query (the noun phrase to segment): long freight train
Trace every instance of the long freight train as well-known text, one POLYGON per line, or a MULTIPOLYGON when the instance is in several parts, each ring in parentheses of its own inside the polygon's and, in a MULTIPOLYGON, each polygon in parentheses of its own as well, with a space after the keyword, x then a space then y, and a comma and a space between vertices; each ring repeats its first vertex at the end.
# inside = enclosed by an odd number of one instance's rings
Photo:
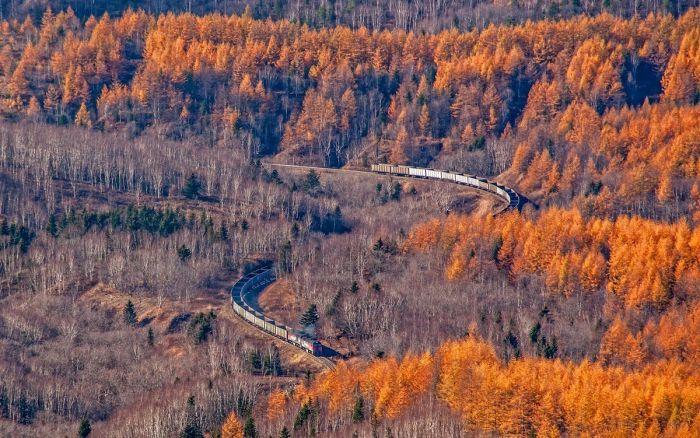
POLYGON ((268 266, 256 270, 239 279, 231 289, 231 299, 234 311, 241 317, 262 330, 298 347, 310 353, 315 356, 321 355, 322 349, 322 345, 316 340, 306 335, 292 329, 267 317, 254 309, 246 302, 247 298, 250 294, 257 294, 269 284, 275 281, 276 277, 273 268, 268 266))
POLYGON ((382 164, 373 164, 370 169, 374 172, 386 174, 447 181, 465 185, 492 193, 505 201, 507 205, 502 211, 519 208, 520 207, 521 199, 517 193, 508 187, 499 184, 474 175, 464 174, 454 172, 398 165, 382 164))

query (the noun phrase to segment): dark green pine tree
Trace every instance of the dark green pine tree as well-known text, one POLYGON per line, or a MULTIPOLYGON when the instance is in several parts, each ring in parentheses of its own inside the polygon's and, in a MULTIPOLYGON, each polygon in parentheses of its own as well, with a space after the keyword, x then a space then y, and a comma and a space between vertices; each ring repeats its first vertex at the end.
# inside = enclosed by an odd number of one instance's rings
POLYGON ((311 326, 315 324, 319 319, 318 312, 316 304, 312 304, 302 316, 300 320, 300 324, 305 327, 311 326))
POLYGON ((131 300, 128 300, 123 310, 123 317, 124 321, 127 325, 134 326, 137 324, 137 316, 134 305, 131 300))
POLYGON ((352 417, 353 422, 358 423, 363 421, 365 417, 364 416, 364 401, 363 396, 359 395, 356 400, 353 408, 352 417))
POLYGON ((279 436, 281 438, 290 438, 291 436, 291 435, 287 427, 286 426, 282 428, 282 429, 279 436))
POLYGON ((297 223, 296 222, 292 225, 291 230, 291 235, 292 239, 297 240, 300 234, 300 229, 297 223))
POLYGON ((204 436, 201 430, 197 421, 196 415, 195 404, 195 400, 194 396, 190 396, 187 401, 187 405, 186 414, 187 418, 186 420, 186 424, 181 434, 181 438, 203 438, 204 436))
POLYGON ((294 424, 294 429, 299 430, 304 424, 311 414, 311 411, 308 403, 304 403, 303 405, 297 414, 294 424))
POLYGON ((47 227, 46 225, 46 230, 49 235, 55 238, 58 237, 58 225, 55 214, 51 214, 49 217, 47 227))
POLYGON ((91 426, 89 419, 86 418, 81 421, 78 429, 77 436, 80 438, 85 438, 89 436, 91 432, 92 431, 91 426))
POLYGON ((186 182, 182 192, 185 197, 191 199, 196 199, 200 197, 201 183, 193 172, 188 178, 186 182))
POLYGON ((320 178, 318 174, 314 170, 310 170, 305 179, 303 183, 303 189, 306 191, 310 191, 315 189, 320 186, 320 178))
POLYGON ((245 423, 243 432, 245 438, 257 438, 257 433, 255 423, 253 418, 252 417, 248 417, 245 423))
POLYGON ((183 244, 177 248, 177 254, 180 259, 183 263, 188 261, 190 258, 192 254, 192 252, 188 247, 183 244))
POLYGON ((147 341, 149 346, 154 346, 155 342, 155 335, 153 329, 149 327, 147 337, 147 341))
POLYGON ((222 221, 219 231, 219 236, 220 240, 225 241, 229 240, 228 239, 228 231, 227 226, 225 221, 222 221))

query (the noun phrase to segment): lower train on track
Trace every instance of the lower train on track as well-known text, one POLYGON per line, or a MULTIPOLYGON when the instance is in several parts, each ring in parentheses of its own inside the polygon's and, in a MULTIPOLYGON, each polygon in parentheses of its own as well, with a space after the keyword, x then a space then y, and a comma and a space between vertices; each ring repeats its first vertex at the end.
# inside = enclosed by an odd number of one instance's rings
POLYGON ((266 317, 261 313, 252 308, 246 301, 247 297, 252 293, 257 294, 269 284, 275 281, 276 277, 273 268, 268 266, 256 270, 246 275, 237 281, 231 289, 231 299, 234 311, 245 320, 266 332, 298 347, 310 353, 315 356, 320 356, 323 350, 322 345, 315 339, 309 336, 266 317))
POLYGON ((502 199, 507 205, 503 210, 515 209, 519 208, 521 203, 521 198, 515 191, 510 188, 477 176, 447 171, 399 165, 383 164, 375 164, 370 167, 373 172, 391 175, 440 180, 452 182, 468 186, 489 192, 502 199))
MULTIPOLYGON (((323 350, 322 346, 316 339, 273 320, 252 308, 246 301, 249 295, 258 293, 276 279, 272 266, 266 266, 249 273, 237 281, 231 289, 231 299, 234 311, 242 318, 260 329, 316 356, 320 356, 323 350)), ((446 171, 400 165, 382 164, 375 164, 370 167, 372 172, 391 175, 448 181, 488 192, 502 199, 507 205, 501 211, 520 208, 522 200, 518 194, 510 188, 477 176, 446 171)))

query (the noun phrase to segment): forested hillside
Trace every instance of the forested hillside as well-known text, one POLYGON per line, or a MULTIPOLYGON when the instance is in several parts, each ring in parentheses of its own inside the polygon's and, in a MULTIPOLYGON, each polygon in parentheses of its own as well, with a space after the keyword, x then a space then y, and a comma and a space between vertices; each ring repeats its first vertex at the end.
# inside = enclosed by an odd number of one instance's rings
POLYGON ((376 32, 341 27, 317 30, 286 21, 264 22, 245 17, 170 15, 157 17, 140 12, 128 12, 118 19, 100 18, 81 23, 71 12, 45 13, 40 22, 3 22, 0 67, 5 118, 78 125, 106 131, 123 131, 135 136, 146 130, 177 140, 197 135, 211 142, 239 140, 251 156, 281 152, 285 157, 332 166, 380 160, 440 165, 487 176, 505 172, 506 179, 538 202, 568 205, 572 201, 591 214, 610 215, 630 213, 670 220, 694 214, 700 189, 694 181, 697 172, 698 110, 694 106, 700 94, 698 10, 692 10, 677 20, 667 15, 621 20, 608 15, 555 22, 542 21, 519 26, 491 26, 484 30, 465 33, 454 30, 424 35, 395 30, 376 32))
POLYGON ((160 14, 169 12, 182 13, 186 12, 198 14, 215 13, 241 15, 248 9, 251 16, 257 19, 286 19, 318 28, 339 25, 349 26, 353 28, 365 27, 376 30, 395 28, 410 31, 426 31, 433 32, 450 28, 466 30, 476 27, 483 28, 492 23, 521 23, 529 19, 564 18, 579 14, 593 15, 606 12, 620 17, 642 16, 652 13, 668 13, 678 16, 698 4, 688 0, 640 1, 603 0, 599 2, 586 0, 510 1, 440 0, 422 1, 400 0, 381 2, 366 0, 307 0, 301 1, 279 0, 270 1, 256 0, 67 0, 7 0, 0 4, 0 19, 17 18, 21 20, 28 15, 38 18, 49 7, 58 10, 72 9, 80 18, 85 19, 91 15, 100 16, 104 13, 120 15, 128 9, 143 9, 149 13, 160 14))
POLYGON ((129 2, 21 1, 1 2, 0 42, 0 435, 17 436, 140 436, 439 436, 503 435, 534 436, 699 436, 700 428, 700 10, 685 2, 401 2, 259 2, 248 6, 238 1, 138 2, 144 9, 128 10, 129 2), (233 314, 227 290, 235 279, 270 261, 280 279, 262 306, 280 322, 313 335, 339 353, 337 368, 322 375, 314 359, 257 333, 233 314), (345 172, 377 163, 408 164, 474 174, 507 184, 528 199, 521 209, 494 216, 498 200, 454 184, 345 172), (337 173, 270 168, 265 160, 343 169, 337 173))

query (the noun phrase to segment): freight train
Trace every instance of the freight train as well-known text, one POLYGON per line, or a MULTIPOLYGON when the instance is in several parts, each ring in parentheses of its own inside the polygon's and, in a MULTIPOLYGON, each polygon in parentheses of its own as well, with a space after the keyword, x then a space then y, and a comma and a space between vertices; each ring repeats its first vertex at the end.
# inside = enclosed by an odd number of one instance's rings
MULTIPOLYGON (((237 281, 231 289, 231 299, 234 311, 242 318, 258 328, 291 344, 315 356, 321 356, 323 349, 322 345, 315 339, 267 317, 249 305, 247 301, 252 294, 257 294, 276 279, 275 272, 271 265, 267 265, 249 273, 237 281)), ((506 205, 501 211, 520 208, 522 199, 517 193, 510 188, 477 176, 446 171, 400 165, 380 164, 371 165, 371 171, 375 173, 447 181, 464 185, 491 193, 504 201, 506 205)))
POLYGON ((515 191, 510 188, 477 176, 447 171, 399 165, 383 164, 375 164, 371 166, 371 170, 376 173, 427 179, 433 179, 451 182, 468 186, 491 193, 502 199, 506 203, 506 207, 502 211, 519 208, 521 204, 521 198, 515 191))
POLYGON ((271 266, 266 266, 251 272, 237 281, 231 289, 231 299, 234 311, 242 318, 260 329, 289 343, 298 347, 315 356, 321 356, 323 348, 319 342, 311 337, 266 317, 261 313, 252 308, 247 301, 250 295, 258 293, 276 279, 275 272, 271 266))

